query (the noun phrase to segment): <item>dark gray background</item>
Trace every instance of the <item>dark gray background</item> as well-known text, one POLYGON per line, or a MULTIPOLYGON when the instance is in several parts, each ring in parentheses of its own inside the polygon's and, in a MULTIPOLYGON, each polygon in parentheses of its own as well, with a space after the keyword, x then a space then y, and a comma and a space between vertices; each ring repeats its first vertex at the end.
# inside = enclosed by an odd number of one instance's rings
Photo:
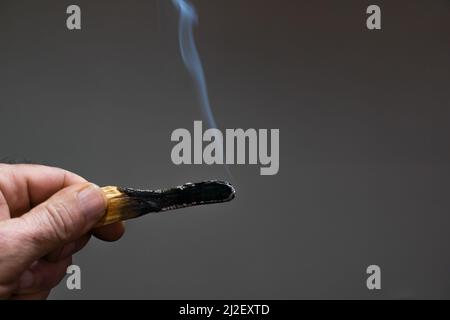
MULTIPOLYGON (((64 283, 55 290, 51 298, 256 298, 450 298, 450 152, 449 148, 450 2, 446 0, 420 1, 328 1, 196 0, 200 21, 196 33, 216 120, 221 128, 280 128, 281 143, 280 172, 275 176, 260 176, 258 166, 230 166, 238 193, 235 202, 150 216, 127 223, 127 233, 120 242, 111 244, 94 240, 73 261, 82 267, 82 291, 68 291, 64 283), (374 2, 382 7, 382 31, 370 32, 365 28, 366 7, 374 2), (382 291, 367 291, 365 269, 372 263, 382 267, 382 291)), ((177 128, 192 128, 193 121, 201 117, 193 85, 178 54, 177 15, 170 1, 2 0, 0 4, 0 156, 59 166, 76 172, 99 184, 154 188, 213 178, 229 179, 223 166, 174 166, 170 159, 170 133, 177 128), (82 7, 82 31, 73 32, 66 30, 66 6, 75 3, 82 7)))

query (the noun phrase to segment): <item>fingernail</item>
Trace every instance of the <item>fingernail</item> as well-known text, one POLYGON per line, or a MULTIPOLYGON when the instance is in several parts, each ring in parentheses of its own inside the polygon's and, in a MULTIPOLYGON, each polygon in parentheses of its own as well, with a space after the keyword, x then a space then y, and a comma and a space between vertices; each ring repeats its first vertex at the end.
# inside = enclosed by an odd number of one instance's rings
POLYGON ((78 194, 78 201, 79 199, 81 209, 83 214, 94 219, 98 219, 104 214, 106 207, 106 200, 102 190, 98 186, 94 184, 90 184, 90 185, 81 190, 78 194))
POLYGON ((34 277, 32 272, 28 270, 26 270, 21 276, 19 279, 18 283, 20 291, 21 290, 31 288, 34 282, 34 277))

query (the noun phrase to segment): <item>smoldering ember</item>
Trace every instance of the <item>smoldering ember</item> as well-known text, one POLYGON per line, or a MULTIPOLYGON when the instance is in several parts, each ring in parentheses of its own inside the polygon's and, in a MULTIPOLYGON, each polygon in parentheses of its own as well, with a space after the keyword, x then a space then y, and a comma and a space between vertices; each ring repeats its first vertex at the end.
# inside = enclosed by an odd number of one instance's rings
POLYGON ((211 128, 204 131, 202 121, 194 121, 193 130, 193 136, 188 129, 180 128, 173 131, 171 137, 171 141, 179 142, 173 148, 171 154, 172 162, 177 165, 186 164, 247 164, 254 165, 261 164, 260 175, 274 175, 278 173, 279 169, 279 129, 270 129, 270 142, 268 139, 269 130, 265 129, 225 129, 225 136, 219 129, 211 128), (270 144, 270 154, 268 151, 270 144))

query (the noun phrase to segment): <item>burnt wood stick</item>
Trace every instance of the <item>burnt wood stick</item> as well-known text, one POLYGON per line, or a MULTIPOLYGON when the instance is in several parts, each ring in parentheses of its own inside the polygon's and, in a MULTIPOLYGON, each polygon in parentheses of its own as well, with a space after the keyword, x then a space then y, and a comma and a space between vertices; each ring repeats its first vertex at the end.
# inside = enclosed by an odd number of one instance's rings
POLYGON ((115 186, 102 187, 107 199, 107 209, 105 214, 95 227, 99 227, 119 221, 127 220, 151 213, 166 211, 200 205, 228 202, 234 199, 235 195, 235 190, 231 184, 221 181, 207 181, 196 183, 188 183, 174 188, 158 190, 141 190, 129 188, 123 188, 115 186))

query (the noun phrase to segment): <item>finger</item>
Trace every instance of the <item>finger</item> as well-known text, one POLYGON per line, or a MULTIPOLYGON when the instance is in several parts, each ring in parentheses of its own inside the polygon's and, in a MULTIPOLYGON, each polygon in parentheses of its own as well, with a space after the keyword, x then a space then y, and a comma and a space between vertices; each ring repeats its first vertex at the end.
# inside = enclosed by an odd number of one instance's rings
POLYGON ((72 264, 72 256, 56 262, 49 262, 43 259, 39 260, 35 263, 27 270, 22 274, 18 281, 18 288, 14 292, 14 294, 33 294, 49 290, 56 286, 65 276, 67 268, 72 264))
POLYGON ((0 284, 0 300, 9 299, 11 296, 13 291, 17 288, 17 284, 13 282, 13 283, 4 284, 0 284))
POLYGON ((65 245, 51 252, 47 255, 45 257, 46 260, 50 262, 54 262, 65 259, 66 258, 73 255, 79 251, 87 244, 90 239, 91 235, 85 235, 80 238, 65 245))
POLYGON ((42 166, 40 165, 17 165, 15 170, 19 171, 26 181, 30 199, 31 206, 33 207, 50 198, 54 194, 62 189, 75 184, 86 183, 85 179, 69 171, 59 168, 42 166))
POLYGON ((123 223, 121 222, 117 222, 112 224, 97 228, 93 230, 93 235, 97 238, 104 241, 116 241, 120 239, 124 233, 125 232, 125 228, 123 223))
POLYGON ((10 213, 8 205, 4 196, 1 190, 0 191, 0 221, 5 220, 10 218, 10 213))
POLYGON ((14 300, 43 300, 47 299, 50 293, 50 290, 45 290, 47 291, 37 292, 39 293, 25 294, 14 295, 9 299, 14 300))
POLYGON ((32 262, 46 255, 52 251, 79 238, 88 233, 104 214, 106 206, 106 199, 102 190, 97 186, 87 183, 68 187, 58 192, 49 199, 21 217, 4 221, 2 230, 3 238, 5 243, 0 243, 6 249, 1 253, 4 258, 2 262, 8 270, 24 271, 32 262))
POLYGON ((49 198, 58 191, 70 185, 86 182, 86 180, 75 174, 59 168, 36 165, 23 164, 17 165, 10 165, 0 164, 0 189, 3 193, 5 199, 9 206, 10 213, 12 217, 17 217, 28 211, 33 207, 49 198))

